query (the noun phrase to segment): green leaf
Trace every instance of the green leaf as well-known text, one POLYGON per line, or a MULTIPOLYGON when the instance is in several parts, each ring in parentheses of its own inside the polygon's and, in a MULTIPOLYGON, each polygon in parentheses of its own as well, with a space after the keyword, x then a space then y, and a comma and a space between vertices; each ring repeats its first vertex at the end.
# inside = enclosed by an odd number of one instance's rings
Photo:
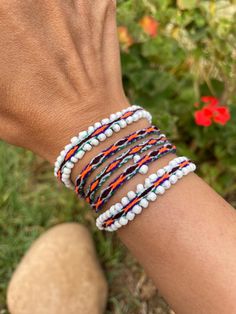
POLYGON ((177 0, 177 4, 179 8, 179 9, 183 10, 187 10, 194 9, 196 7, 197 7, 199 1, 197 0, 177 0))

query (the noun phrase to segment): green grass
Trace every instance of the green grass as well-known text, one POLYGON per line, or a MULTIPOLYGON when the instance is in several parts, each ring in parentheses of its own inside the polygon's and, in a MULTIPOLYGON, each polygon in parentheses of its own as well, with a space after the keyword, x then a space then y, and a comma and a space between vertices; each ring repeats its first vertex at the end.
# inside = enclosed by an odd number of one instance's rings
MULTIPOLYGON (((74 196, 73 192, 67 190, 63 187, 59 186, 52 174, 52 169, 48 164, 29 152, 11 146, 4 143, 0 143, 0 237, 0 313, 8 314, 6 306, 6 291, 8 283, 15 268, 26 251, 37 237, 50 227, 60 223, 74 221, 85 224, 92 232, 98 255, 105 272, 110 287, 108 304, 106 314, 113 314, 138 313, 141 307, 149 306, 149 313, 160 307, 163 313, 169 313, 169 310, 162 300, 156 295, 146 296, 142 297, 142 291, 137 291, 137 287, 140 286, 140 280, 145 276, 142 270, 115 236, 98 231, 95 226, 93 217, 90 211, 74 196)), ((150 282, 146 278, 141 287, 150 286, 150 282)))

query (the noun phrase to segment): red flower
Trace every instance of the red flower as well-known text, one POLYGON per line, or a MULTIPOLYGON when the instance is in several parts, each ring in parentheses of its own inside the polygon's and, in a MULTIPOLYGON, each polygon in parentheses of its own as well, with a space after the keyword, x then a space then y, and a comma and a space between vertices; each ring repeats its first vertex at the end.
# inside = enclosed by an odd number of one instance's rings
POLYGON ((216 123, 224 125, 230 120, 230 113, 228 108, 224 106, 220 106, 217 108, 216 109, 214 113, 213 119, 216 123))
POLYGON ((144 16, 139 22, 139 24, 142 28, 145 33, 146 33, 151 37, 156 37, 158 32, 158 28, 159 24, 153 17, 149 16, 144 16))
POLYGON ((194 115, 195 117, 195 121, 197 125, 206 126, 206 127, 210 126, 212 122, 211 117, 212 119, 212 113, 209 109, 205 107, 205 108, 200 109, 202 110, 195 111, 194 115))
POLYGON ((212 96, 205 96, 201 97, 202 102, 206 104, 202 108, 202 109, 195 111, 194 115, 195 119, 195 124, 203 126, 208 127, 214 122, 218 124, 225 125, 230 119, 230 113, 228 107, 219 105, 219 99, 216 98, 212 96))

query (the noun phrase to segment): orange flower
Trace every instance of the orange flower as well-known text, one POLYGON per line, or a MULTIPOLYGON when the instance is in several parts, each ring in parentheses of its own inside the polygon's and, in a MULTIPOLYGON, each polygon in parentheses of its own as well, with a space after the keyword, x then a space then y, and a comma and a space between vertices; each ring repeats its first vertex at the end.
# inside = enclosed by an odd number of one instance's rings
POLYGON ((145 16, 139 21, 139 25, 141 26, 145 33, 146 33, 151 37, 156 37, 158 33, 158 28, 159 24, 153 17, 149 16, 145 16))
POLYGON ((119 26, 118 29, 118 36, 120 44, 126 49, 128 49, 133 43, 134 42, 133 39, 129 33, 127 27, 123 26, 119 26))

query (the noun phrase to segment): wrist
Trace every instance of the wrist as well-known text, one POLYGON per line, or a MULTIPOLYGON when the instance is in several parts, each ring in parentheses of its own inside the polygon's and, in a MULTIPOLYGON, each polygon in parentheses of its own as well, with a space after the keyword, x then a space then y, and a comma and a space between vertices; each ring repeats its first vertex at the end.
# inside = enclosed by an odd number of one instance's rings
MULTIPOLYGON (((61 150, 69 143, 71 138, 78 135, 81 131, 89 129, 87 128, 96 122, 101 120, 110 116, 110 114, 121 110, 128 107, 129 103, 125 97, 121 97, 116 101, 114 100, 110 101, 106 99, 105 101, 95 101, 84 104, 79 102, 70 106, 65 106, 64 111, 57 114, 57 117, 53 119, 49 117, 49 118, 45 124, 44 135, 39 135, 39 140, 33 140, 32 150, 47 160, 53 165, 61 150)), ((104 144, 103 142, 101 147, 100 145, 99 150, 104 144)))

